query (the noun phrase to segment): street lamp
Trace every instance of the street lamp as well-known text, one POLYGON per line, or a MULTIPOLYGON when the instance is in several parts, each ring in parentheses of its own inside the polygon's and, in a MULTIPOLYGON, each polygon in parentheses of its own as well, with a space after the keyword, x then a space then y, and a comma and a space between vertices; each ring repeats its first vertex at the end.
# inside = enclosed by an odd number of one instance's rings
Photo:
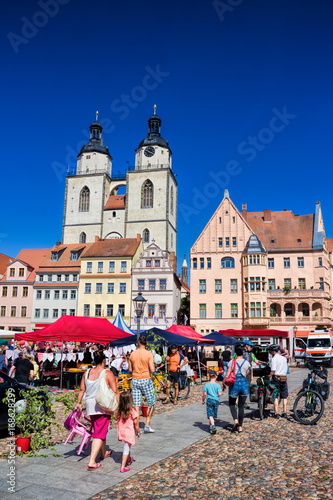
POLYGON ((145 305, 147 301, 144 297, 143 297, 141 292, 139 292, 136 298, 133 299, 134 309, 137 319, 137 339, 139 338, 140 334, 140 318, 142 317, 144 310, 145 305))

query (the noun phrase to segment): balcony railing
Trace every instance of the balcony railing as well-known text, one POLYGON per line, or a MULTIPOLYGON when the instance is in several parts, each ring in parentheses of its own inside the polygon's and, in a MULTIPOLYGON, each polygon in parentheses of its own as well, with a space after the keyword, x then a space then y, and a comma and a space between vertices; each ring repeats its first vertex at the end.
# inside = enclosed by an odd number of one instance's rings
POLYGON ((268 295, 269 299, 278 298, 286 298, 290 299, 297 298, 316 298, 329 299, 331 294, 327 291, 320 289, 293 289, 286 291, 282 289, 276 289, 274 290, 268 290, 268 295))
POLYGON ((249 317, 247 318, 243 318, 243 322, 244 324, 253 325, 268 325, 270 321, 270 318, 268 317, 249 317))
POLYGON ((299 316, 301 317, 294 316, 290 316, 280 317, 276 316, 274 317, 270 317, 269 319, 271 323, 304 323, 325 324, 331 324, 333 320, 329 317, 317 316, 312 316, 314 315, 310 316, 299 316))

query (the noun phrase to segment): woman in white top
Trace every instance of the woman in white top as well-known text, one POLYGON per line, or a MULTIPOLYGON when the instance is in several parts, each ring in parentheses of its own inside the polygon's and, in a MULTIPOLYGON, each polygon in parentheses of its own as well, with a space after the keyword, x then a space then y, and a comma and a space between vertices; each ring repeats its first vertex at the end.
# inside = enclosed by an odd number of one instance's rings
MULTIPOLYGON (((96 457, 100 451, 102 459, 106 458, 111 455, 111 451, 106 452, 106 436, 108 431, 110 420, 110 414, 107 414, 96 402, 96 397, 98 390, 100 381, 100 377, 105 367, 106 358, 102 351, 96 351, 94 355, 95 368, 91 368, 83 375, 80 386, 80 391, 78 396, 77 409, 82 409, 82 403, 83 395, 85 394, 86 413, 91 418, 93 425, 93 437, 90 456, 87 470, 91 471, 101 467, 101 463, 96 463, 96 457)), ((116 383, 115 378, 111 371, 107 370, 105 379, 110 388, 114 391, 119 401, 119 395, 116 383)))
POLYGON ((236 359, 232 359, 229 363, 226 375, 227 378, 235 365, 236 380, 233 386, 229 387, 229 405, 232 417, 233 417, 234 421, 232 432, 242 432, 242 427, 244 416, 244 407, 246 399, 249 394, 249 386, 247 378, 246 378, 250 372, 251 366, 249 362, 243 358, 243 347, 240 345, 236 345, 235 348, 236 359), (236 401, 238 397, 238 410, 236 407, 236 401))

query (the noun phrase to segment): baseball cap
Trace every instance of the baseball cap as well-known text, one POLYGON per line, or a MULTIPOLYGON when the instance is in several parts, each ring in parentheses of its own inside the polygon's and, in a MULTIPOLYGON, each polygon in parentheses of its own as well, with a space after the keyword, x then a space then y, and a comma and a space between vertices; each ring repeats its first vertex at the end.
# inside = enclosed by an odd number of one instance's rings
POLYGON ((171 349, 177 349, 177 345, 173 344, 172 346, 171 344, 171 349))
POLYGON ((244 343, 245 345, 254 346, 254 345, 251 341, 248 340, 244 341, 244 343))

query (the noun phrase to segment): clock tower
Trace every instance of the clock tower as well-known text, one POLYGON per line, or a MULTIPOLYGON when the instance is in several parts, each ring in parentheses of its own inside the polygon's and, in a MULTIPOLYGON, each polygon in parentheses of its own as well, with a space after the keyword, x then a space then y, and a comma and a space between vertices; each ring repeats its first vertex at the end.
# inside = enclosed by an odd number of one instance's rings
POLYGON ((125 231, 126 237, 135 237, 137 233, 141 234, 145 248, 153 241, 163 250, 176 254, 177 218, 177 181, 172 171, 171 150, 168 143, 161 135, 161 119, 156 113, 156 105, 153 114, 148 120, 148 134, 140 143, 135 152, 135 169, 127 172, 127 189, 125 223, 125 231))

